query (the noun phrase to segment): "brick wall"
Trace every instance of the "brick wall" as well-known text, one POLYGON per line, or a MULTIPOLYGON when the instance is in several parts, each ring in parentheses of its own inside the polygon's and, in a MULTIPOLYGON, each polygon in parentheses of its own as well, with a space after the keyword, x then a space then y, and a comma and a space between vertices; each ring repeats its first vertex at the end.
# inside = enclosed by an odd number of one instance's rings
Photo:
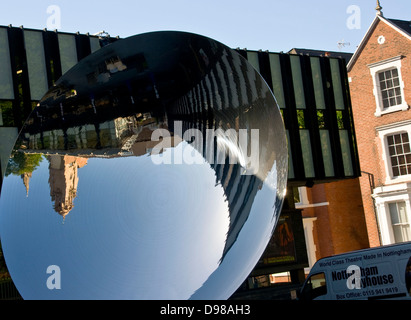
POLYGON ((358 179, 349 179, 339 181, 315 185, 311 188, 307 188, 307 197, 310 204, 323 204, 319 206, 310 207, 303 210, 303 217, 316 217, 313 230, 314 241, 316 248, 316 256, 317 260, 323 257, 370 247, 369 246, 359 183, 358 179))
MULTIPOLYGON (((373 94, 373 84, 369 67, 366 65, 401 55, 405 56, 401 61, 401 67, 402 79, 405 85, 404 89, 405 101, 411 103, 411 41, 384 22, 379 21, 370 36, 362 51, 360 52, 357 60, 348 74, 351 79, 350 88, 353 112, 361 170, 370 173, 374 176, 376 187, 383 185, 385 181, 386 177, 382 155, 382 146, 375 128, 379 126, 404 120, 411 119, 411 110, 401 111, 383 115, 377 118, 374 114, 376 110, 375 98, 373 94), (384 44, 378 44, 377 39, 382 35, 386 38, 384 44)), ((364 173, 360 179, 360 184, 369 239, 370 246, 376 246, 380 245, 369 181, 367 175, 364 173)))

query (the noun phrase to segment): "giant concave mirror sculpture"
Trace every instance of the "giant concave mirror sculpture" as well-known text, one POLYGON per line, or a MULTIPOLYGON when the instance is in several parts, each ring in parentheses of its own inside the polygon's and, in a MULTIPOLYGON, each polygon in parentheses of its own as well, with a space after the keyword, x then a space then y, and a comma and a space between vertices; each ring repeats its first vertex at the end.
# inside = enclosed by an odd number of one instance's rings
POLYGON ((273 232, 281 209, 287 183, 288 153, 283 121, 274 97, 264 80, 241 55, 222 44, 206 37, 183 32, 154 32, 134 36, 109 44, 81 61, 65 74, 44 96, 23 127, 10 159, 0 198, 0 234, 6 262, 13 281, 24 299, 228 299, 250 273, 262 254, 273 232))

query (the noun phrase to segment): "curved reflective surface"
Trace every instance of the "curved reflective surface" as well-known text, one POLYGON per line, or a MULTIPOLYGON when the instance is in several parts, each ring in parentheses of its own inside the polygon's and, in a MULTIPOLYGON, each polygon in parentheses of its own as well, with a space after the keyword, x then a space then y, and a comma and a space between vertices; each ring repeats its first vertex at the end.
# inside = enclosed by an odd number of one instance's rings
POLYGON ((284 125, 273 95, 259 74, 238 53, 209 38, 182 32, 154 32, 120 40, 103 48, 80 62, 63 76, 43 98, 26 123, 17 141, 9 162, 0 200, 0 234, 7 266, 18 289, 24 299, 227 299, 247 277, 265 249, 278 219, 286 187, 288 159, 284 125))

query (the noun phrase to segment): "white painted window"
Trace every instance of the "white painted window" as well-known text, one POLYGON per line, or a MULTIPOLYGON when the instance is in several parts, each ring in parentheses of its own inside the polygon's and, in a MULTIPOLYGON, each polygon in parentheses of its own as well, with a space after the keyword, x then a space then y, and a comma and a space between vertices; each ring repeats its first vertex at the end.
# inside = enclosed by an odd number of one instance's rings
POLYGON ((389 203, 388 206, 391 220, 391 224, 393 232, 394 239, 396 243, 403 242, 411 240, 411 236, 410 225, 406 208, 406 204, 404 201, 389 203))
POLYGON ((411 147, 410 143, 411 133, 411 120, 408 120, 386 125, 376 128, 379 135, 382 147, 382 159, 384 163, 386 178, 385 183, 388 184, 402 182, 406 182, 411 180, 411 147))
POLYGON ((387 145, 390 159, 391 170, 393 177, 401 176, 411 174, 411 153, 409 140, 409 136, 407 132, 399 132, 391 135, 387 135, 387 145))
POLYGON ((376 103, 376 107, 375 116, 381 116, 388 113, 406 110, 408 109, 408 105, 404 98, 404 82, 402 81, 401 70, 401 62, 402 56, 398 56, 368 65, 372 78, 374 87, 373 91, 376 103))
POLYGON ((411 193, 411 183, 402 183, 388 186, 383 186, 375 188, 372 196, 375 200, 378 221, 381 238, 383 245, 411 241, 411 228, 410 224, 411 220, 411 209, 410 205, 411 193))

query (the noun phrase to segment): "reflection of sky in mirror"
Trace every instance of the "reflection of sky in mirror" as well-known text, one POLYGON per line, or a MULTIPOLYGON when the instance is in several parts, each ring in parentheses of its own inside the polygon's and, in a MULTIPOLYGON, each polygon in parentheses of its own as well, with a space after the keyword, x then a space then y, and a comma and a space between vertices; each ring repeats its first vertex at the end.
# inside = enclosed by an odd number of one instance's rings
MULTIPOLYGON (((223 252, 229 224, 228 206, 221 185, 216 185, 215 173, 207 163, 200 165, 154 165, 150 156, 109 159, 89 158, 87 164, 78 170, 79 180, 74 207, 64 220, 53 208, 48 179, 49 162, 44 159, 33 174, 30 182, 29 197, 20 177, 10 176, 6 178, 0 212, 6 212, 13 208, 13 215, 1 214, 1 226, 7 226, 1 230, 8 263, 14 266, 11 270, 14 281, 25 298, 91 298, 95 299, 114 298, 126 298, 159 299, 163 297, 184 299, 189 297, 208 277, 218 266, 223 252), (61 269, 61 290, 49 290, 46 286, 47 277, 46 270, 49 265, 58 265, 61 269), (21 263, 22 257, 31 264, 21 263)), ((173 152, 183 147, 183 142, 173 152)))
MULTIPOLYGON (((7 263, 14 281, 24 298, 45 299, 63 298, 72 299, 183 299, 194 298, 227 299, 244 280, 257 262, 269 240, 277 220, 287 179, 287 148, 281 115, 269 88, 252 67, 239 54, 209 39, 183 33, 166 32, 138 36, 111 44, 85 59, 59 80, 58 85, 47 93, 37 110, 27 122, 16 147, 26 152, 61 153, 46 156, 31 176, 28 171, 23 177, 9 176, 5 179, 0 207, 0 233, 7 263), (93 82, 114 55, 128 66, 110 77, 110 83, 93 82), (170 146, 157 155, 147 153, 158 141, 151 135, 159 128, 173 131, 170 146), (49 276, 46 271, 52 264, 61 268, 61 290, 49 290, 45 284, 49 276), (246 136, 242 145, 240 130, 245 130, 246 136), (186 135, 191 129, 202 137, 186 135), (208 129, 217 134, 208 139, 208 129), (182 141, 176 146, 176 137, 183 137, 182 141)), ((20 156, 13 172, 19 172, 20 156)))
POLYGON ((262 187, 255 197, 248 219, 238 236, 236 243, 227 254, 220 266, 209 278, 202 288, 195 293, 191 298, 194 299, 214 299, 216 291, 221 293, 220 298, 229 297, 237 288, 239 283, 246 279, 249 274, 249 270, 253 268, 255 263, 262 255, 267 243, 270 239, 281 208, 276 206, 277 176, 277 167, 275 162, 262 187), (257 229, 260 235, 255 235, 257 229))

